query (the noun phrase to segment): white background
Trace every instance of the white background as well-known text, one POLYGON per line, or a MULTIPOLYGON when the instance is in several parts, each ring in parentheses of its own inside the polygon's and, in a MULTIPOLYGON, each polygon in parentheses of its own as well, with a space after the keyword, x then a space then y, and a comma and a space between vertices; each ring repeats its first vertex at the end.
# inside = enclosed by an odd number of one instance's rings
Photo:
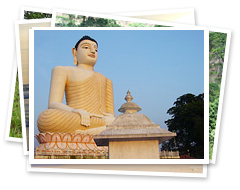
POLYGON ((48 189, 52 188, 57 189, 120 189, 147 189, 151 188, 162 189, 200 189, 227 188, 231 187, 235 189, 239 188, 239 171, 240 167, 239 160, 240 156, 239 143, 240 128, 238 123, 240 103, 239 98, 239 91, 240 73, 239 75, 240 27, 239 20, 240 16, 239 7, 236 0, 220 1, 212 0, 190 1, 182 0, 155 1, 151 0, 143 1, 136 0, 132 1, 128 0, 114 1, 92 0, 60 1, 38 0, 40 1, 24 0, 15 1, 9 0, 1 4, 0 12, 1 16, 0 53, 1 66, 0 70, 1 92, 0 97, 1 101, 0 112, 1 117, 0 122, 0 144, 1 158, 0 165, 1 180, 0 187, 8 189, 18 189, 22 188, 29 189, 48 189), (6 128, 10 89, 12 77, 12 72, 15 54, 15 42, 14 21, 19 19, 21 5, 22 6, 50 9, 54 8, 74 10, 78 10, 101 13, 108 13, 142 11, 165 9, 195 8, 196 25, 232 30, 232 35, 227 75, 220 133, 216 164, 208 166, 208 177, 204 179, 192 178, 166 177, 151 177, 131 176, 109 175, 75 174, 43 173, 30 173, 26 171, 27 160, 23 155, 22 143, 5 141, 5 132, 6 128))

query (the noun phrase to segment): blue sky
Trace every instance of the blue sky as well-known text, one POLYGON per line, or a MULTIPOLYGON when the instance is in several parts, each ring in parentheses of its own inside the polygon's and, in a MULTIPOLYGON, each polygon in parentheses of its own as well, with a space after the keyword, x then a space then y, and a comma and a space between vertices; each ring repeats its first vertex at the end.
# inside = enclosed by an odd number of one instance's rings
POLYGON ((51 71, 56 66, 73 66, 72 48, 83 35, 88 35, 95 39, 98 43, 98 60, 95 67, 95 71, 99 72, 112 80, 114 93, 115 115, 122 114, 117 111, 125 101, 126 92, 129 90, 134 98, 133 102, 137 103, 142 109, 141 113, 145 114, 155 123, 166 129, 165 121, 171 117, 166 113, 169 108, 171 108, 178 97, 187 93, 191 93, 197 95, 204 92, 204 30, 160 30, 134 30, 98 30, 49 30, 34 30, 34 92, 35 100, 34 104, 35 114, 34 118, 35 124, 35 134, 38 133, 36 122, 39 114, 44 110, 48 108, 48 101, 51 78, 51 71))

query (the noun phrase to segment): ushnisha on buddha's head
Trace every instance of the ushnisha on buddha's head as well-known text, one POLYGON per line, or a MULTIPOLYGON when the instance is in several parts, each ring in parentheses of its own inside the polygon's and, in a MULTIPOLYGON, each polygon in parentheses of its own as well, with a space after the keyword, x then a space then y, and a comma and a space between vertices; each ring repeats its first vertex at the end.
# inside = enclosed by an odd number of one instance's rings
POLYGON ((88 36, 83 36, 76 44, 74 48, 72 48, 72 52, 74 60, 74 65, 78 65, 76 66, 83 65, 87 65, 93 67, 94 67, 98 57, 98 45, 97 41, 92 38, 88 36))

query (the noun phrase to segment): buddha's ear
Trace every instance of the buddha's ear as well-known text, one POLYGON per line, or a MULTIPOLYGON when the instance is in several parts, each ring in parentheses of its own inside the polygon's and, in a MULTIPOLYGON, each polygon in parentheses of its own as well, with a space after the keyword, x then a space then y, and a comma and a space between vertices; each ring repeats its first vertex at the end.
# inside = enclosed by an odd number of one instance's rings
POLYGON ((77 55, 77 50, 74 48, 72 48, 72 52, 74 61, 74 65, 77 65, 77 58, 76 53, 77 55))

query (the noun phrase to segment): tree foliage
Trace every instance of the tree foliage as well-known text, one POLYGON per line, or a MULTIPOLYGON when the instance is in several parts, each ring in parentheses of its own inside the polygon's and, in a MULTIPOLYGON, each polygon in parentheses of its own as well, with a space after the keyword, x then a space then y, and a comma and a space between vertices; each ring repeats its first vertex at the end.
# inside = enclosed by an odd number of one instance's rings
POLYGON ((149 25, 142 23, 129 23, 128 26, 131 27, 147 27, 149 25))
POLYGON ((214 32, 210 32, 209 35, 209 48, 210 56, 210 60, 213 59, 221 59, 222 63, 223 62, 225 53, 226 39, 227 35, 226 33, 214 32))
POLYGON ((188 151, 192 157, 200 158, 200 159, 204 158, 204 95, 200 94, 197 96, 189 93, 179 97, 174 103, 174 106, 166 112, 173 117, 165 122, 169 130, 177 133, 176 137, 170 140, 163 143, 162 149, 165 150, 175 150, 175 149, 179 150, 180 155, 188 154, 188 151))
MULTIPOLYGON (((59 19, 59 22, 56 22, 55 26, 60 27, 122 27, 122 25, 118 23, 117 22, 117 21, 113 19, 109 19, 93 17, 79 15, 67 14, 69 16, 57 16, 57 19, 59 19)), ((152 25, 141 23, 129 23, 128 26, 131 27, 168 27, 170 26, 158 25, 152 25)))
POLYGON ((210 160, 212 157, 213 148, 214 142, 215 133, 217 117, 218 107, 218 99, 217 97, 214 101, 209 103, 209 150, 210 160))
POLYGON ((118 24, 117 24, 116 20, 112 19, 97 18, 95 17, 87 17, 87 19, 84 15, 83 18, 84 16, 83 22, 78 26, 83 27, 122 27, 118 24))
POLYGON ((215 82, 219 83, 221 82, 223 66, 225 51, 226 42, 227 38, 227 34, 226 33, 214 32, 210 32, 209 35, 209 60, 210 66, 209 64, 210 72, 210 82, 215 82))
POLYGON ((36 12, 28 11, 24 11, 24 19, 32 19, 47 18, 52 18, 52 14, 46 13, 36 12))
MULTIPOLYGON (((99 18, 95 17, 90 17, 78 15, 76 19, 75 15, 69 15, 69 19, 63 18, 65 17, 61 17, 63 20, 61 23, 56 23, 56 26, 61 27, 122 27, 118 24, 117 24, 116 20, 112 19, 99 18)), ((58 18, 61 18, 60 17, 59 15, 58 18)))
POLYGON ((217 118, 218 106, 219 102, 220 90, 220 84, 216 83, 210 83, 209 90, 209 151, 210 158, 211 160, 212 156, 214 141, 215 133, 217 118))
POLYGON ((159 25, 154 25, 154 27, 173 27, 171 26, 159 25))
POLYGON ((16 80, 15 89, 13 105, 12 112, 11 123, 9 136, 11 137, 22 138, 22 133, 21 118, 20 101, 19 90, 18 73, 16 76, 16 80))

